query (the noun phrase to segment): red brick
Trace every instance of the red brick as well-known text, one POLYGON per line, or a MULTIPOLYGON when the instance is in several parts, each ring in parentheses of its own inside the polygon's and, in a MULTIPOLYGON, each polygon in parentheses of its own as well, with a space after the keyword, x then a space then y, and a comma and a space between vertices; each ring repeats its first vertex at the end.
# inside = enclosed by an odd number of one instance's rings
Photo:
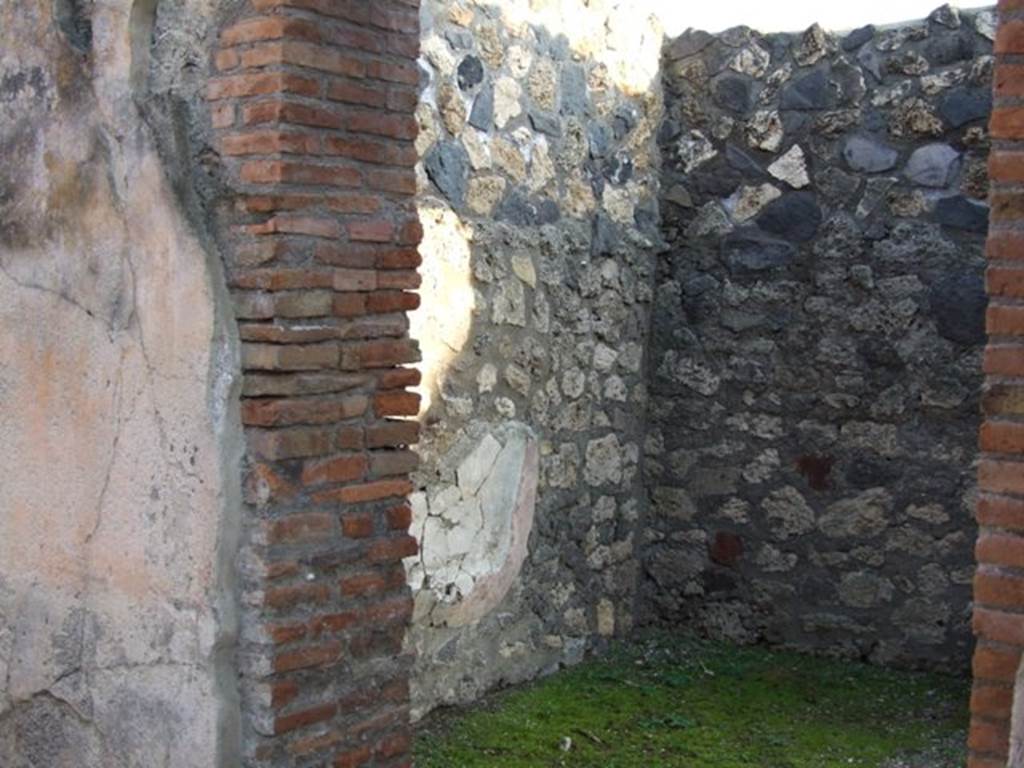
POLYGON ((310 216, 301 216, 275 215, 263 222, 257 224, 245 225, 244 230, 247 234, 255 236, 263 236, 285 234, 293 234, 324 238, 335 239, 339 237, 341 233, 340 223, 333 219, 327 219, 310 216))
POLYGON ((340 18, 360 24, 366 24, 369 20, 369 3, 364 0, 252 0, 252 6, 258 11, 269 11, 279 8, 295 8, 312 11, 322 15, 340 18))
POLYGON ((214 128, 222 129, 233 126, 235 121, 235 105, 232 103, 221 103, 212 105, 211 110, 211 121, 214 128))
POLYGON ((333 284, 333 272, 329 270, 318 270, 299 268, 273 268, 271 269, 253 269, 238 271, 232 274, 230 281, 232 287, 272 291, 278 291, 305 288, 331 288, 333 284))
POLYGON ((330 643, 324 645, 308 647, 275 655, 273 662, 273 669, 275 673, 287 672, 334 664, 341 658, 341 646, 337 643, 330 643))
POLYGON ((346 124, 348 130, 356 132, 407 140, 412 140, 416 138, 418 128, 414 118, 409 115, 386 113, 375 111, 367 111, 363 112, 353 112, 347 117, 346 124))
POLYGON ((990 721, 972 718, 970 726, 968 745, 971 750, 1001 757, 1006 757, 1008 753, 1009 737, 1009 721, 990 721))
POLYGON ((363 746, 348 750, 335 756, 332 764, 334 768, 359 768, 368 764, 372 758, 372 752, 369 746, 363 746))
POLYGON ((407 754, 411 746, 411 738, 408 732, 392 733, 385 737, 379 744, 374 753, 380 758, 392 758, 398 756, 407 754))
POLYGON ((367 181, 370 188, 386 192, 407 196, 415 195, 417 191, 416 177, 413 173, 405 171, 394 171, 382 170, 367 176, 367 181))
MULTIPOLYGON (((1000 421, 989 420, 982 424, 980 431, 980 446, 983 451, 999 453, 1024 453, 1024 422, 1000 421)), ((1019 470, 1024 474, 1024 464, 1020 464, 1019 470)))
POLYGON ((340 213, 348 213, 371 214, 376 213, 380 210, 381 204, 378 198, 363 194, 350 194, 346 195, 334 195, 321 201, 330 209, 340 213))
POLYGON ((257 44, 246 50, 241 55, 242 66, 252 68, 284 64, 305 67, 335 74, 359 78, 364 77, 368 70, 367 64, 359 58, 346 55, 336 48, 297 41, 286 40, 279 42, 270 42, 257 44))
POLYGON ((240 59, 237 51, 233 50, 222 50, 217 52, 214 58, 215 67, 219 72, 236 68, 240 64, 240 59))
POLYGON ((406 582, 404 569, 398 568, 390 571, 380 572, 367 572, 345 577, 340 582, 341 593, 349 597, 361 597, 379 594, 399 589, 405 586, 406 582))
POLYGON ((339 317, 354 317, 364 315, 367 311, 367 298, 366 294, 350 293, 345 294, 338 294, 334 297, 332 310, 333 314, 339 317))
POLYGON ((382 477, 408 474, 416 469, 419 464, 419 456, 414 451, 376 451, 371 454, 371 476, 376 477, 382 477))
MULTIPOLYGON (((362 343, 345 347, 342 352, 341 367, 347 370, 362 370, 370 368, 381 368, 418 362, 420 358, 418 346, 414 341, 407 339, 401 340, 382 340, 362 343)), ((368 308, 371 303, 368 299, 368 308)))
MULTIPOLYGON (((245 343, 242 350, 242 361, 244 370, 311 371, 336 367, 339 360, 339 350, 336 344, 277 345, 267 344, 245 343)), ((307 316, 318 316, 328 314, 328 312, 312 312, 307 316)))
POLYGON ((246 19, 227 28, 221 33, 220 40, 223 45, 230 46, 261 41, 286 38, 306 40, 312 42, 321 41, 321 26, 306 20, 280 16, 266 16, 246 19))
POLYGON ((976 755, 969 755, 966 768, 1006 768, 1006 761, 995 758, 976 755))
POLYGON ((335 528, 334 516, 326 513, 307 513, 295 515, 269 523, 268 540, 269 544, 290 543, 312 538, 321 538, 331 533, 335 528))
POLYGON ((990 229, 985 251, 990 259, 1020 260, 1024 259, 1024 232, 1009 230, 990 229))
POLYGON ((224 154, 235 156, 242 155, 260 155, 280 153, 307 154, 315 154, 319 152, 319 137, 305 134, 283 132, 276 130, 259 130, 240 133, 228 134, 221 138, 221 149, 224 154))
POLYGON ((334 270, 333 283, 334 290, 342 292, 373 291, 377 286, 378 276, 375 270, 339 269, 334 270))
POLYGON ((982 491, 992 492, 1000 494, 1013 494, 1024 495, 1024 463, 1011 461, 1003 461, 991 459, 983 459, 979 466, 979 486, 982 491))
POLYGON ((420 426, 417 421, 394 421, 368 428, 366 432, 366 443, 368 448, 393 447, 402 447, 418 443, 420 426))
POLYGON ((391 530, 400 530, 407 531, 412 522, 412 510, 410 504, 406 503, 388 509, 386 513, 388 525, 391 530))
POLYGON ((376 526, 373 516, 368 513, 353 513, 344 516, 342 519, 342 529, 345 536, 349 538, 356 539, 368 538, 375 533, 376 526))
POLYGON ((280 184, 284 183, 343 186, 357 186, 361 183, 362 175, 358 169, 342 166, 326 166, 306 164, 275 160, 251 161, 243 163, 240 172, 241 180, 248 183, 280 184))
POLYGON ((1024 11, 1024 0, 999 0, 997 7, 1000 14, 1004 14, 1016 11, 1024 11))
POLYGON ((1013 19, 1001 21, 995 42, 994 53, 1024 53, 1024 20, 1013 19))
POLYGON ((422 258, 417 249, 413 248, 399 248, 381 252, 375 256, 375 264, 379 269, 390 270, 399 270, 414 269, 420 266, 422 262, 422 258))
POLYGON ((993 111, 990 121, 990 132, 992 137, 998 139, 1007 139, 1024 138, 1024 107, 998 107, 993 111))
POLYGON ((367 62, 365 73, 367 78, 408 85, 417 85, 419 81, 419 71, 414 63, 401 63, 379 60, 367 62))
POLYGON ((994 299, 987 308, 986 317, 986 328, 989 335, 993 337, 998 336, 1024 336, 1024 304, 1016 304, 994 299))
POLYGON ((246 437, 251 453, 269 460, 277 460, 299 458, 321 455, 329 452, 332 442, 332 434, 328 429, 292 428, 275 430, 247 430, 246 437))
POLYGON ((997 642, 1017 645, 1024 644, 1024 614, 1009 613, 977 607, 975 607, 973 618, 973 626, 975 634, 979 637, 997 642))
POLYGON ((1020 298, 1024 298, 1024 267, 992 266, 986 270, 986 283, 990 295, 1020 298))
POLYGON ((379 372, 377 380, 377 385, 378 389, 390 389, 410 387, 415 387, 419 385, 422 377, 420 371, 416 368, 399 368, 379 372))
POLYGON ((385 92, 380 87, 371 87, 346 80, 332 80, 327 87, 327 98, 334 101, 365 106, 382 108, 387 106, 387 98, 385 92))
POLYGON ((414 556, 419 552, 419 545, 415 538, 409 535, 375 542, 368 551, 367 558, 370 562, 391 562, 414 556))
POLYGON ((395 270, 383 271, 378 278, 378 287, 382 289, 403 290, 417 290, 421 285, 422 279, 418 272, 411 270, 395 270))
POLYGON ((335 457, 328 459, 307 462, 303 469, 302 476, 302 482, 307 485, 344 482, 359 479, 365 476, 368 466, 367 458, 362 454, 335 457))
POLYGON ((987 566, 982 566, 977 570, 974 581, 974 596, 975 604, 993 608, 1024 609, 1024 577, 1004 573, 987 566))
POLYGON ((1000 343, 998 344, 991 344, 985 349, 983 367, 985 373, 993 375, 1024 377, 1024 344, 1016 343, 1000 343))
POLYGON ((340 128, 342 124, 342 118, 336 113, 332 111, 300 104, 275 100, 244 105, 242 112, 242 122, 246 125, 256 125, 268 123, 276 123, 325 128, 340 128))
POLYGON ((1009 717, 1012 710, 1013 694, 1013 689, 1009 687, 975 683, 972 690, 970 706, 973 714, 988 718, 1004 719, 1009 717))
POLYGON ((303 584, 299 585, 276 587, 265 591, 264 604, 271 608, 285 608, 300 604, 321 604, 327 602, 330 596, 328 587, 323 584, 303 584))
POLYGON ((275 73, 271 72, 231 75, 211 79, 207 87, 207 98, 213 100, 285 93, 308 96, 317 95, 320 86, 316 79, 285 73, 275 73))
POLYGON ((973 673, 976 680, 984 680, 1000 682, 1011 684, 1015 681, 1021 658, 1021 653, 1019 649, 1001 646, 994 646, 984 643, 979 643, 976 648, 973 659, 973 673))
POLYGON ((377 242, 390 242, 394 235, 394 225, 388 220, 351 221, 348 226, 348 234, 350 239, 354 241, 377 242))
MULTIPOLYGON (((324 153, 337 155, 373 164, 390 165, 410 168, 416 164, 417 156, 414 146, 410 143, 398 143, 368 139, 332 137, 327 137, 324 142, 324 153)), ((415 175, 411 172, 402 172, 403 177, 411 178, 415 187, 415 175)), ((384 174, 383 172, 376 172, 370 176, 371 182, 384 174)))
POLYGON ((978 501, 976 518, 979 525, 1024 531, 1024 500, 989 494, 981 494, 978 501))
POLYGON ((279 680, 273 682, 270 687, 271 695, 271 706, 275 709, 279 709, 285 706, 296 698, 300 691, 298 683, 292 680, 279 680))
POLYGON ((295 642, 305 638, 307 631, 307 627, 303 624, 296 624, 272 624, 267 627, 267 632, 272 642, 276 645, 283 645, 295 642))
POLYGON ((983 532, 979 534, 976 546, 976 556, 979 563, 1015 567, 1024 567, 1024 536, 1005 533, 983 532))
POLYGON ((329 493, 336 494, 337 499, 345 503, 360 503, 382 499, 407 496, 412 490, 411 482, 404 480, 383 480, 357 485, 345 487, 329 493))
POLYGON ((420 306, 421 300, 419 294, 407 292, 391 291, 380 291, 366 297, 366 309, 372 313, 381 313, 413 311, 420 306))
POLYGON ((295 497, 296 490, 293 484, 289 482, 287 478, 265 463, 257 463, 247 472, 243 486, 243 497, 246 503, 259 507, 264 506, 272 502, 286 502, 295 497))
POLYGON ((404 245, 418 245, 422 239, 424 232, 422 224, 418 218, 412 218, 402 224, 399 231, 398 242, 404 245))
POLYGON ((341 126, 341 118, 333 112, 302 104, 296 104, 289 101, 259 101, 252 104, 246 104, 242 111, 242 122, 247 125, 277 124, 307 126, 314 128, 337 128, 341 126))
POLYGON ((274 726, 274 734, 281 734, 331 719, 337 712, 337 705, 331 702, 302 710, 285 716, 280 716, 275 719, 274 726))
POLYGON ((378 393, 374 399, 375 412, 381 417, 394 416, 414 416, 418 414, 420 406, 421 398, 419 394, 405 391, 388 391, 378 393))

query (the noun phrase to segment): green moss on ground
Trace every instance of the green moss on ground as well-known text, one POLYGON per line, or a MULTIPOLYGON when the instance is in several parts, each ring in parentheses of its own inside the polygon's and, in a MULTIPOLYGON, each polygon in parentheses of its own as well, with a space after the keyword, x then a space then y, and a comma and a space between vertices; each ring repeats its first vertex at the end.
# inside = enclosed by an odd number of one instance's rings
POLYGON ((664 639, 615 649, 612 653, 528 686, 496 694, 470 710, 441 713, 421 725, 416 744, 417 768, 524 768, 528 766, 599 766, 603 768, 946 768, 959 768, 965 761, 962 745, 966 738, 968 682, 961 678, 885 670, 862 664, 757 648, 744 648, 687 639, 664 639), (571 739, 571 748, 564 752, 565 738, 571 739))

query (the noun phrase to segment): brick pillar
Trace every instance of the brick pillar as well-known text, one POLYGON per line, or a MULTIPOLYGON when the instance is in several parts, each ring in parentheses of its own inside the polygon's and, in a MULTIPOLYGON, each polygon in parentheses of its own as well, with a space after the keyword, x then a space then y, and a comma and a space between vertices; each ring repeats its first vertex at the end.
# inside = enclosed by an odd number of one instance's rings
POLYGON ((246 766, 409 766, 408 660, 402 657, 402 640, 413 606, 400 560, 416 552, 406 500, 416 456, 409 448, 419 435, 416 415, 419 397, 404 388, 418 384, 418 349, 409 338, 406 311, 417 307, 420 226, 415 213, 415 108, 418 97, 418 0, 249 0, 221 33, 207 95, 230 193, 217 214, 243 349, 242 415, 246 430, 244 538, 239 566, 242 597, 241 695, 244 716, 243 749, 246 766))
POLYGON ((978 567, 975 582, 974 630, 978 640, 974 660, 974 684, 971 703, 970 768, 1005 768, 1007 760, 1014 682, 1024 646, 1024 187, 1024 67, 1021 63, 1024 52, 1024 0, 1000 0, 1000 25, 996 43, 995 106, 990 126, 992 142, 990 173, 992 185, 987 281, 990 303, 987 318, 989 341, 984 360, 986 379, 983 422, 980 435, 981 456, 977 516, 980 529, 976 552, 978 567))

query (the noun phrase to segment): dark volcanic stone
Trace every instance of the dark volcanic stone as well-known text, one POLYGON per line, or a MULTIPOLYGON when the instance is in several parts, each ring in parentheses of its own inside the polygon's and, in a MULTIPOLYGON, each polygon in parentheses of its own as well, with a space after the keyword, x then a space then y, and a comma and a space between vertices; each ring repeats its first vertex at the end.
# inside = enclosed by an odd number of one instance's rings
POLYGON ((561 134, 561 125, 558 119, 554 116, 548 113, 542 112, 531 111, 529 117, 532 127, 537 131, 558 138, 561 134))
MULTIPOLYGON (((604 124, 596 121, 588 123, 587 128, 590 156, 593 158, 603 158, 609 153, 612 143, 612 132, 610 128, 604 124)), ((662 124, 662 131, 669 131, 666 128, 668 121, 662 124)), ((662 142, 662 134, 659 132, 659 142, 662 142)))
POLYGON ((842 41, 842 48, 847 51, 852 51, 862 46, 873 38, 876 31, 874 25, 867 25, 851 31, 842 41))
POLYGON ((494 113, 494 95, 493 88, 489 85, 482 89, 476 98, 473 104, 468 121, 471 126, 483 131, 489 131, 493 125, 494 113))
POLYGON ((935 209, 935 217, 938 222, 948 227, 983 234, 987 232, 989 212, 988 206, 971 200, 961 195, 939 199, 935 209))
POLYGON ((832 87, 828 72, 824 69, 818 69, 788 85, 782 90, 780 97, 781 109, 812 110, 822 110, 831 108, 835 105, 836 95, 832 87))
POLYGON ((429 178, 445 196, 456 206, 461 206, 464 201, 467 182, 469 162, 467 154, 461 143, 449 142, 440 142, 427 155, 424 161, 424 167, 429 178))
POLYGON ((868 73, 874 78, 876 82, 881 83, 883 79, 882 71, 883 61, 879 53, 872 47, 865 47, 860 50, 857 55, 857 60, 864 71, 868 73))
POLYGON ((954 128, 958 128, 972 121, 989 117, 992 110, 992 97, 988 88, 957 88, 950 91, 942 101, 938 111, 948 125, 954 128))
POLYGON ((759 176, 763 176, 765 172, 761 164, 751 155, 742 149, 734 145, 730 144, 726 146, 725 155, 727 161, 730 167, 744 174, 759 176))
POLYGON ((726 265, 733 274, 756 273, 787 265, 794 257, 796 253, 794 246, 788 242, 771 238, 751 228, 731 233, 722 240, 722 249, 726 265))
POLYGON ((587 89, 585 68, 578 64, 568 64, 562 70, 560 90, 561 94, 562 113, 581 116, 587 112, 587 89))
POLYGON ((988 300, 982 274, 978 272, 961 272, 950 275, 933 287, 930 294, 931 309, 940 334, 947 339, 963 345, 979 345, 984 343, 986 338, 985 317, 988 300))
POLYGON ((757 218, 757 223, 763 230, 787 239, 799 242, 805 242, 813 238, 822 222, 822 212, 813 193, 807 192, 792 192, 783 195, 768 205, 757 218))
POLYGON ((973 43, 970 37, 970 33, 966 31, 958 35, 940 35, 932 38, 925 47, 924 54, 931 64, 936 67, 947 66, 959 61, 970 61, 974 55, 973 43))
POLYGON ((633 177, 634 169, 633 163, 631 159, 628 155, 616 155, 608 160, 604 170, 604 177, 611 183, 617 185, 625 184, 633 177))
POLYGON ((520 190, 516 189, 507 195, 495 213, 495 218, 504 221, 520 226, 534 226, 553 223, 560 218, 560 212, 556 204, 549 199, 533 200, 528 197, 520 190))
POLYGON ((479 84, 483 81, 484 73, 482 62, 475 56, 467 56, 460 64, 457 71, 458 83, 462 90, 469 90, 479 84))
POLYGON ((713 87, 715 100, 721 107, 740 115, 746 115, 754 105, 754 92, 753 83, 750 79, 737 75, 724 75, 716 80, 713 87))
POLYGON ((898 152, 893 148, 871 137, 860 136, 854 135, 847 140, 842 151, 843 159, 851 170, 868 173, 876 173, 888 170, 895 166, 899 156, 898 152))
POLYGON ((666 56, 672 60, 682 59, 697 54, 703 50, 715 40, 714 36, 704 31, 689 29, 677 37, 666 49, 666 56))

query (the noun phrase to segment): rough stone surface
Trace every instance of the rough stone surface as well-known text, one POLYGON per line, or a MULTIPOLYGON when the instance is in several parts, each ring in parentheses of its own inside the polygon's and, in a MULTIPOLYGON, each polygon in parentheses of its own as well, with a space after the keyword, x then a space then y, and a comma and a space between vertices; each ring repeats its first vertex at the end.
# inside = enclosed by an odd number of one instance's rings
MULTIPOLYGON (((412 690, 414 717, 438 705, 469 702, 495 685, 521 681, 574 661, 634 625, 643 496, 639 473, 647 393, 643 373, 655 250, 660 244, 657 209, 658 151, 654 136, 662 122, 658 72, 662 38, 630 1, 596 5, 570 0, 541 4, 499 3, 503 20, 497 24, 488 5, 467 6, 463 27, 450 21, 448 2, 423 2, 421 25, 443 40, 460 40, 447 54, 462 57, 457 73, 435 65, 446 56, 423 56, 425 106, 419 115, 424 137, 418 203, 424 224, 422 309, 411 319, 424 356, 422 464, 415 476, 414 530, 422 545, 421 555, 405 562, 417 609, 405 647, 417 654, 412 690), (507 446, 508 435, 528 434, 539 458, 533 494, 523 510, 503 493, 498 503, 484 497, 497 445, 507 446), (441 100, 430 101, 449 85, 476 99, 462 136, 454 137, 441 100), (517 531, 522 557, 506 557, 509 531, 517 531)), ((674 149, 695 169, 709 162, 704 134, 675 135, 674 149)), ((744 204, 756 216, 756 200, 744 204)))
POLYGON ((53 4, 30 0, 0 5, 0 142, 5 160, 0 173, 0 447, 5 479, 0 486, 0 765, 87 768, 158 765, 180 768, 238 763, 238 704, 231 661, 220 649, 233 647, 236 611, 230 585, 237 514, 241 433, 237 409, 238 351, 220 261, 208 249, 189 203, 174 193, 194 159, 159 143, 152 126, 169 117, 165 105, 196 92, 182 61, 205 62, 210 10, 205 3, 175 2, 155 24, 131 2, 53 4), (75 25, 62 27, 51 14, 67 5, 75 15, 75 25))
POLYGON ((743 49, 770 51, 769 62, 729 67, 729 76, 753 81, 732 91, 760 94, 748 116, 724 100, 713 76, 738 54, 728 33, 666 44, 666 127, 659 133, 662 149, 663 231, 670 247, 659 259, 650 345, 650 392, 644 471, 651 507, 645 534, 642 620, 655 624, 684 625, 742 642, 761 640, 892 664, 967 669, 975 447, 985 308, 983 238, 988 218, 984 200, 985 126, 990 103, 990 42, 967 11, 958 16, 946 9, 929 24, 880 31, 859 29, 838 44, 818 28, 797 36, 745 34, 743 49))

